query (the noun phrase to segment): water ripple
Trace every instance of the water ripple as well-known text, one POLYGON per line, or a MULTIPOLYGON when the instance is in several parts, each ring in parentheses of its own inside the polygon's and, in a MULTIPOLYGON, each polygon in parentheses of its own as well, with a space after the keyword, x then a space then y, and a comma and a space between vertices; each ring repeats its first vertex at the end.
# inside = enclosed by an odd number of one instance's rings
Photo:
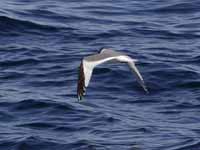
POLYGON ((199 64, 200 60, 199 49, 199 39, 200 35, 199 26, 200 21, 199 12, 199 2, 194 0, 188 1, 138 1, 122 0, 96 2, 88 0, 79 2, 73 0, 67 1, 40 1, 13 0, 0 2, 0 70, 0 149, 6 150, 15 149, 46 149, 50 150, 59 149, 97 149, 101 150, 106 149, 128 149, 147 150, 151 149, 160 150, 181 150, 192 149, 197 150, 199 146, 199 115, 200 99, 199 92, 200 82, 199 78, 200 72, 199 64), (94 69, 92 78, 83 101, 78 102, 76 96, 78 73, 78 68, 83 57, 98 52, 101 47, 107 47, 122 51, 139 60, 136 64, 142 75, 150 93, 146 94, 137 82, 134 76, 126 65, 120 64, 109 64, 100 65, 94 69))

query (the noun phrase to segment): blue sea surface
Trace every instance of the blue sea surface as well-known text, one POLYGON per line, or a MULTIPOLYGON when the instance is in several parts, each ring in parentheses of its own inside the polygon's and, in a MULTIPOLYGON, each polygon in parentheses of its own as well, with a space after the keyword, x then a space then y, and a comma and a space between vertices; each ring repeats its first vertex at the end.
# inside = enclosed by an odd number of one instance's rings
POLYGON ((0 0, 0 150, 134 150, 200 150, 200 0, 170 0, 166 1, 150 0, 105 0, 98 1, 86 0, 82 1, 74 0, 42 0, 0 0), (94 71, 91 81, 83 100, 78 103, 76 93, 79 66, 83 57, 97 53, 101 47, 110 48, 121 51, 138 60, 137 66, 143 76, 150 93, 146 94, 139 85, 127 66, 123 64, 107 64, 98 66, 94 71))

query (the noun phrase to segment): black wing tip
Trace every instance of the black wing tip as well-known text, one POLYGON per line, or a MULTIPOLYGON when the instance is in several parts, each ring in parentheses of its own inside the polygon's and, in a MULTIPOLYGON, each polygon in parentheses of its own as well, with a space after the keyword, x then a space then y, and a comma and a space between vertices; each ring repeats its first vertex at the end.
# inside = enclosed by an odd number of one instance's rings
POLYGON ((142 86, 146 94, 149 94, 149 91, 145 85, 142 86))
POLYGON ((145 90, 146 94, 150 94, 149 90, 147 88, 143 89, 145 90))
POLYGON ((77 94, 78 98, 78 102, 79 101, 83 100, 83 96, 84 96, 86 92, 86 88, 84 87, 82 88, 84 89, 77 94))
POLYGON ((82 100, 82 98, 85 92, 85 78, 84 73, 83 62, 81 62, 79 69, 79 76, 77 90, 78 101, 82 100))
POLYGON ((82 96, 78 95, 78 101, 81 101, 82 100, 82 96))

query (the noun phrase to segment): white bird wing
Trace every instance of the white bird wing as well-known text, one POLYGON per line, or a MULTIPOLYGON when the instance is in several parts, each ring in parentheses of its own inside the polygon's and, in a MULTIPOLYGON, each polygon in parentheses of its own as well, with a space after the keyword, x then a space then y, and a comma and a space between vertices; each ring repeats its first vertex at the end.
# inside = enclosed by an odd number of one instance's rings
POLYGON ((84 67, 85 81, 85 87, 88 87, 90 79, 91 79, 92 74, 94 66, 93 65, 91 62, 84 61, 84 67))
POLYGON ((118 55, 112 54, 95 54, 97 55, 92 55, 84 58, 82 62, 81 63, 79 70, 79 76, 77 90, 78 99, 81 100, 86 91, 86 88, 89 84, 92 74, 94 67, 105 62, 115 59, 118 55))
POLYGON ((145 85, 144 81, 139 71, 135 65, 136 64, 132 61, 128 62, 128 64, 132 71, 135 75, 138 82, 143 88, 147 93, 149 93, 148 90, 145 85))

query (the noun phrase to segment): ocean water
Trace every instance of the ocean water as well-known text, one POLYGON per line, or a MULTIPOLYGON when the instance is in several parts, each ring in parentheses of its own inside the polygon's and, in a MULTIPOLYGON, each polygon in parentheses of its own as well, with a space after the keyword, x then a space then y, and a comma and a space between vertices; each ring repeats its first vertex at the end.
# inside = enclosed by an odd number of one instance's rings
POLYGON ((117 0, 97 1, 87 0, 83 1, 73 0, 45 0, 41 1, 35 0, 0 0, 0 150, 112 150, 200 150, 200 27, 200 0, 170 0, 166 1, 150 0, 117 0), (112 48, 126 53, 132 57, 140 61, 136 64, 144 78, 150 93, 146 94, 138 84, 127 66, 122 64, 107 64, 98 66, 95 70, 83 101, 78 102, 76 93, 78 73, 78 68, 83 57, 98 52, 101 47, 112 48))

